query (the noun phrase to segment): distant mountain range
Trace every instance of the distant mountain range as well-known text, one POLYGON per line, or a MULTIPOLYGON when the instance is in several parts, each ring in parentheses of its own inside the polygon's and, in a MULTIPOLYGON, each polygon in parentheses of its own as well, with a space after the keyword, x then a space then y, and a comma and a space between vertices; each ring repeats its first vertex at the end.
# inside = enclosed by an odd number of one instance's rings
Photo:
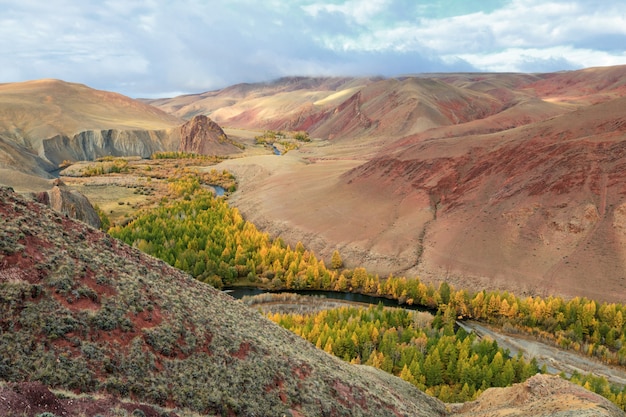
MULTIPOLYGON (((308 164, 295 170, 265 169, 271 176, 230 199, 252 220, 289 241, 309 240, 317 252, 329 257, 333 250, 339 247, 352 265, 363 265, 384 275, 391 272, 453 282, 458 287, 512 290, 518 294, 584 296, 607 301, 622 301, 626 292, 625 166, 626 120, 626 65, 544 74, 434 74, 386 79, 360 78, 287 78, 264 84, 243 84, 211 92, 148 102, 180 118, 205 113, 224 127, 306 131, 330 145, 300 155, 308 164)), ((250 168, 234 161, 229 166, 241 175, 250 168)))

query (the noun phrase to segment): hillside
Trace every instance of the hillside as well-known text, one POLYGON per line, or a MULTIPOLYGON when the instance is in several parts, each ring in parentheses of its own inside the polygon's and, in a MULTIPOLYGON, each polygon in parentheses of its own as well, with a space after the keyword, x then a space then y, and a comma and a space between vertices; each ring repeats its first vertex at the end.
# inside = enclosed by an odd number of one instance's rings
POLYGON ((27 201, 5 188, 0 188, 1 239, 0 264, 0 326, 3 336, 0 343, 0 379, 11 381, 39 381, 48 386, 84 392, 102 391, 164 406, 185 408, 208 414, 251 415, 398 415, 436 416, 445 415, 443 405, 403 381, 371 368, 352 366, 330 356, 291 333, 282 329, 228 296, 104 234, 54 212, 39 204, 27 201))
MULTIPOLYGON (((389 273, 415 275, 434 281, 448 280, 460 288, 509 290, 518 294, 539 295, 585 296, 604 301, 621 301, 624 288, 623 204, 622 147, 626 132, 623 113, 626 65, 547 74, 429 74, 385 80, 371 79, 359 84, 338 84, 323 92, 334 100, 311 99, 307 112, 277 111, 285 86, 277 81, 272 95, 269 86, 249 85, 239 97, 227 89, 206 95, 197 102, 186 96, 184 105, 201 112, 211 98, 230 93, 233 101, 227 109, 264 108, 264 117, 217 118, 232 128, 252 126, 306 129, 316 141, 279 159, 266 156, 227 161, 221 165, 237 175, 241 188, 229 198, 252 223, 290 243, 305 241, 326 259, 338 248, 349 265, 362 265, 385 276, 389 273)), ((301 97, 312 93, 304 83, 302 88, 288 91, 301 97)), ((174 106, 182 98, 167 99, 167 106, 174 106)))
POLYGON ((92 89, 84 85, 57 80, 47 79, 16 83, 0 84, 0 111, 1 117, 0 128, 6 134, 17 140, 27 141, 37 138, 47 138, 57 135, 69 136, 85 130, 117 129, 121 130, 144 129, 155 130, 171 128, 180 124, 180 120, 160 110, 116 93, 92 89))
POLYGON ((625 252, 622 219, 626 204, 623 192, 626 187, 623 176, 626 129, 626 119, 622 111, 626 100, 621 98, 576 110, 558 117, 494 134, 436 138, 434 134, 411 137, 391 145, 370 161, 342 176, 346 188, 367 186, 373 189, 389 189, 398 194, 421 202, 414 208, 428 211, 432 217, 423 225, 423 249, 417 262, 422 270, 435 271, 460 285, 467 285, 467 276, 486 277, 473 283, 478 288, 507 288, 519 293, 561 294, 570 297, 582 295, 601 300, 622 301, 625 252), (588 276, 603 278, 589 281, 588 276))
POLYGON ((218 126, 207 118, 199 121, 191 121, 183 125, 184 121, 152 106, 116 93, 96 90, 83 85, 56 80, 39 80, 0 85, 0 170, 3 184, 33 191, 44 189, 41 178, 51 178, 62 162, 90 160, 107 156, 138 156, 146 158, 156 152, 167 151, 193 152, 212 155, 226 155, 240 152, 234 141, 230 140, 218 126))
POLYGON ((51 178, 49 173, 54 171, 62 161, 90 159, 107 155, 139 155, 148 156, 153 152, 169 148, 167 131, 181 124, 180 120, 155 108, 115 93, 95 90, 83 85, 56 80, 39 80, 0 85, 0 169, 5 170, 3 184, 24 187, 30 182, 37 182, 36 177, 51 178))
POLYGON ((106 417, 127 413, 150 416, 192 415, 191 409, 204 415, 379 416, 432 416, 525 415, 560 416, 564 415, 619 416, 623 413, 605 399, 556 377, 537 376, 513 388, 489 390, 475 402, 447 407, 405 382, 373 368, 347 364, 315 348, 312 344, 281 328, 238 301, 98 231, 15 194, 9 189, 0 187, 0 310, 0 381, 0 402, 0 412, 7 416, 35 416, 45 412, 67 417, 96 413, 106 417))

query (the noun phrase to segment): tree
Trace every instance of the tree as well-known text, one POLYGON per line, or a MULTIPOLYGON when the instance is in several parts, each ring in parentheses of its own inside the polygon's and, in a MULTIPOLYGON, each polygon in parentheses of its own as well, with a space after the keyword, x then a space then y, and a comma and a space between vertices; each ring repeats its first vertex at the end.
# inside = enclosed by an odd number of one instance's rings
POLYGON ((443 364, 441 361, 438 349, 436 347, 431 354, 427 356, 423 366, 424 373, 426 377, 426 386, 432 387, 443 383, 443 364))
POLYGON ((364 286, 368 276, 366 271, 365 268, 360 267, 354 269, 350 283, 352 287, 352 289, 356 291, 356 290, 360 289, 364 286))
POLYGON ((347 291, 348 287, 348 281, 345 276, 341 274, 338 279, 335 286, 335 290, 340 292, 347 291))
POLYGON ((451 289, 448 283, 444 281, 440 284, 439 289, 439 293, 443 304, 448 304, 450 300, 451 290, 451 289))
POLYGON ((338 269, 343 267, 343 262, 341 257, 338 251, 336 250, 335 250, 332 255, 331 262, 331 267, 334 269, 338 269))

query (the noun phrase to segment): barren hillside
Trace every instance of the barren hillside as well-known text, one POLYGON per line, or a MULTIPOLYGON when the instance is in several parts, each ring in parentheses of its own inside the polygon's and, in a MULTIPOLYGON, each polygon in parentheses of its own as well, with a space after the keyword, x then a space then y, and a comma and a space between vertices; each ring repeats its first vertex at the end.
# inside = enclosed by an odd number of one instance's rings
POLYGON ((223 165, 240 176, 241 190, 230 198, 250 220, 290 242, 307 241, 321 254, 327 256, 339 248, 351 265, 362 265, 381 273, 418 274, 427 279, 453 281, 458 287, 505 289, 521 294, 557 294, 569 297, 582 295, 602 300, 621 301, 625 290, 623 218, 624 207, 623 152, 625 134, 624 103, 626 67, 609 67, 562 73, 533 75, 513 74, 443 74, 370 82, 349 95, 331 110, 316 113, 318 120, 306 126, 324 139, 281 158, 266 157, 229 161, 223 165))
MULTIPOLYGON (((33 177, 50 178, 49 172, 54 171, 62 160, 92 159, 98 156, 127 154, 149 156, 152 152, 166 149, 171 145, 167 131, 183 123, 179 119, 151 106, 115 93, 95 90, 83 85, 56 80, 39 80, 0 85, 0 169, 15 171, 30 177, 32 182, 37 182, 33 177)), ((22 187, 24 180, 6 175, 1 183, 22 187)))
POLYGON ((423 228, 422 251, 416 261, 416 269, 446 277, 461 286, 467 286, 469 276, 482 279, 474 282, 474 287, 505 288, 531 293, 558 294, 568 296, 585 295, 593 298, 620 301, 626 284, 623 276, 626 236, 622 227, 626 186, 622 173, 626 165, 626 116, 622 113, 626 100, 622 98, 577 110, 555 118, 494 134, 432 139, 424 135, 403 140, 387 148, 375 158, 342 176, 347 190, 355 186, 391 190, 405 198, 412 196, 423 203, 414 209, 430 210, 431 219, 423 228))

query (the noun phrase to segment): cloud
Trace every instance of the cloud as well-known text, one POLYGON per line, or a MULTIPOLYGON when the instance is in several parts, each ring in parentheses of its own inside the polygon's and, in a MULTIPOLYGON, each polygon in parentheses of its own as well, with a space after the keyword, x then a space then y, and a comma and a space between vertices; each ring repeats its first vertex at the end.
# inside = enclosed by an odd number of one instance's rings
POLYGON ((626 54, 617 55, 601 51, 583 49, 568 46, 564 47, 555 47, 539 49, 535 48, 510 48, 497 52, 486 54, 458 54, 453 57, 462 59, 474 66, 489 72, 551 72, 565 70, 570 70, 588 67, 619 65, 626 63, 626 54))
POLYGON ((325 14, 338 14, 343 15, 348 21, 352 21, 361 25, 369 23, 371 19, 386 9, 390 5, 390 0, 371 0, 366 2, 355 0, 349 0, 342 4, 315 3, 301 7, 303 10, 314 17, 325 14))
POLYGON ((626 63, 623 46, 626 42, 626 15, 622 0, 605 0, 599 8, 596 3, 584 0, 489 0, 474 2, 455 0, 420 2, 409 0, 374 0, 366 2, 355 0, 228 0, 217 2, 198 0, 84 0, 80 2, 69 0, 0 0, 0 83, 39 78, 59 78, 134 96, 156 96, 173 92, 198 92, 242 82, 264 81, 287 75, 378 75, 391 76, 404 73, 458 71, 547 71, 626 63))

